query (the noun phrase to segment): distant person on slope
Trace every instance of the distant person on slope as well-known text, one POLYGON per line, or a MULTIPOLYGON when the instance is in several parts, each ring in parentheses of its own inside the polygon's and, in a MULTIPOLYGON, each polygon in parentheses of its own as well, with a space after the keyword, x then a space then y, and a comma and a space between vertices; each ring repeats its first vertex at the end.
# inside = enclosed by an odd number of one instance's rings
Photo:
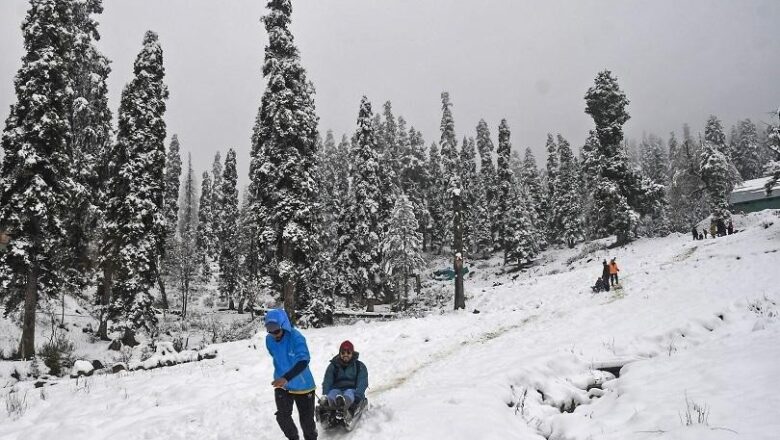
POLYGON ((734 234, 734 227, 733 222, 734 221, 730 220, 729 221, 727 228, 728 235, 730 235, 734 234))
POLYGON ((703 228, 702 231, 704 235, 704 239, 707 239, 708 235, 708 232, 706 228, 703 228))
POLYGON ((608 264, 606 258, 603 262, 602 278, 605 291, 609 291, 610 289, 610 282, 609 284, 610 278, 610 268, 608 264))
POLYGON ((710 228, 710 234, 712 238, 716 238, 717 230, 717 226, 715 221, 711 221, 710 228))
POLYGON ((613 257, 610 262, 609 266, 610 280, 610 284, 613 286, 618 284, 619 283, 618 276, 619 269, 617 264, 616 262, 616 258, 613 257))
POLYGON ((266 346, 273 359, 274 371, 274 379, 271 384, 274 388, 276 408, 276 419, 285 436, 290 440, 299 440, 298 431, 292 417, 293 403, 297 407, 299 419, 305 440, 317 440, 316 424, 314 419, 316 386, 309 366, 310 356, 305 338, 298 330, 292 327, 286 312, 282 309, 272 309, 265 315, 266 339, 266 346))
POLYGON ((696 226, 695 225, 692 229, 692 231, 693 239, 696 240, 698 239, 698 232, 696 228, 696 226))
POLYGON ((339 354, 332 358, 325 373, 322 386, 324 399, 321 404, 340 409, 349 409, 356 406, 361 400, 365 399, 365 393, 368 386, 368 372, 366 367, 359 359, 359 353, 355 351, 352 343, 346 339, 339 347, 339 354))

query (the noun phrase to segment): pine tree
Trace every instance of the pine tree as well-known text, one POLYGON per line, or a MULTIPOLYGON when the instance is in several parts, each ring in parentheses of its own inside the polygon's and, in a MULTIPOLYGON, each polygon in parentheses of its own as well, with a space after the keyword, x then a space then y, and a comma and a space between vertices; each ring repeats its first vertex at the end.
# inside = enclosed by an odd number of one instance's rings
POLYGON ((599 225, 617 236, 616 244, 621 245, 630 241, 641 215, 653 213, 660 208, 660 202, 663 196, 663 188, 640 177, 631 169, 623 142, 623 125, 630 117, 625 108, 630 103, 609 70, 605 70, 597 75, 594 86, 586 92, 586 113, 592 116, 595 124, 600 159, 603 163, 599 170, 594 195, 594 213, 599 225))
MULTIPOLYGON (((222 188, 223 170, 223 163, 221 157, 221 152, 216 152, 212 166, 211 176, 212 180, 212 195, 213 205, 212 222, 211 231, 212 229, 214 243, 217 244, 219 234, 222 229, 222 221, 221 204, 222 196, 221 192, 222 188)), ((218 246, 213 249, 215 258, 213 259, 217 261, 219 257, 219 251, 218 246)))
POLYGON ((198 228, 198 214, 196 184, 192 166, 191 155, 188 155, 188 168, 183 187, 183 205, 181 209, 181 226, 179 235, 172 238, 175 244, 172 257, 176 279, 178 280, 181 294, 181 317, 186 317, 190 298, 191 286, 195 280, 199 263, 196 235, 198 228))
POLYGON ((478 252, 487 251, 492 251, 497 233, 498 222, 494 218, 494 214, 496 210, 497 195, 496 184, 496 173, 492 157, 494 146, 490 137, 490 133, 487 124, 484 120, 480 120, 477 127, 477 136, 476 143, 480 158, 480 186, 482 194, 479 198, 482 198, 480 205, 480 211, 477 215, 476 228, 477 234, 480 238, 475 241, 478 252), (485 228, 489 228, 489 234, 485 234, 485 228))
POLYGON ((548 242, 554 243, 559 241, 559 235, 561 228, 556 219, 552 207, 555 205, 557 197, 555 190, 555 184, 557 180, 559 166, 558 147, 552 134, 548 133, 545 147, 547 152, 546 170, 547 196, 551 209, 548 210, 545 226, 546 237, 548 242))
POLYGON ((270 0, 267 4, 270 13, 262 18, 270 39, 266 47, 263 74, 266 79, 266 87, 259 110, 253 140, 250 169, 251 188, 258 232, 258 246, 262 249, 270 249, 273 257, 264 263, 275 288, 279 289, 287 312, 293 322, 297 321, 296 310, 306 308, 304 300, 313 296, 299 290, 306 287, 309 267, 316 260, 320 218, 319 207, 315 201, 318 188, 315 180, 317 127, 318 121, 313 100, 314 88, 307 78, 289 28, 292 7, 290 0, 270 0))
POLYGON ((427 165, 428 185, 425 192, 429 215, 430 219, 427 230, 429 239, 430 248, 432 252, 435 245, 438 249, 440 254, 444 244, 445 225, 445 211, 444 200, 442 196, 446 191, 442 166, 442 160, 438 146, 434 141, 429 149, 427 165))
POLYGON ((422 133, 411 127, 409 131, 409 144, 410 152, 407 159, 403 162, 402 183, 402 190, 410 199, 414 206, 415 212, 415 216, 418 220, 419 230, 423 236, 422 250, 425 251, 429 248, 426 239, 432 221, 429 209, 428 196, 428 188, 429 184, 432 180, 427 167, 427 156, 425 144, 422 133))
POLYGON ((731 160, 729 149, 721 121, 714 115, 710 115, 705 125, 705 141, 709 142, 713 146, 730 160, 731 160))
POLYGON ((107 153, 112 135, 111 114, 108 104, 107 78, 110 72, 109 61, 97 48, 96 44, 100 37, 94 16, 103 12, 102 0, 91 0, 83 2, 72 2, 76 30, 71 75, 73 82, 74 100, 69 117, 72 129, 70 166, 74 186, 68 191, 67 210, 63 220, 67 238, 66 250, 63 254, 63 265, 68 271, 68 283, 72 293, 79 294, 88 284, 99 257, 91 252, 92 245, 99 239, 104 209, 101 195, 108 177, 106 171, 107 153))
POLYGON ((239 214, 236 161, 236 153, 231 147, 228 151, 225 161, 222 179, 221 197, 219 210, 222 216, 221 229, 218 235, 219 252, 219 288, 221 296, 228 301, 229 309, 233 310, 235 306, 234 301, 239 290, 238 220, 239 214))
POLYGON ((496 181, 498 185, 497 206, 495 217, 498 222, 498 241, 501 245, 504 253, 504 264, 514 261, 519 265, 525 263, 537 253, 539 248, 535 238, 535 232, 528 213, 525 201, 521 196, 509 163, 511 154, 510 131, 506 120, 502 119, 499 128, 498 141, 499 139, 496 181))
POLYGON ((729 195, 733 189, 729 168, 729 164, 725 155, 714 144, 704 141, 701 154, 701 178, 705 185, 710 204, 710 209, 713 221, 721 219, 727 221, 731 215, 729 211, 728 200, 729 195))
POLYGON ((462 190, 460 180, 459 157, 453 117, 451 109, 452 105, 448 92, 441 92, 442 106, 442 117, 440 125, 440 153, 442 164, 442 188, 445 190, 440 193, 441 198, 439 202, 442 208, 443 216, 441 226, 442 245, 446 244, 449 248, 453 249, 453 224, 454 208, 451 198, 452 191, 457 190, 460 194, 462 190))
POLYGON ((403 281, 403 301, 408 302, 408 278, 424 266, 424 261, 421 255, 422 234, 419 233, 413 205, 405 195, 401 195, 397 200, 389 226, 388 232, 382 244, 384 262, 387 272, 403 281))
POLYGON ((687 232, 707 214, 708 209, 704 193, 704 186, 699 172, 700 168, 700 154, 698 146, 691 137, 689 126, 683 125, 683 140, 679 145, 673 133, 670 134, 669 147, 670 165, 669 169, 670 181, 668 194, 670 227, 677 232, 687 232))
POLYGON ((743 180, 749 180, 761 177, 764 163, 761 158, 756 127, 749 118, 739 122, 738 129, 738 140, 736 145, 735 158, 735 164, 743 180))
POLYGON ((522 164, 520 178, 522 191, 528 201, 529 207, 534 213, 534 217, 538 223, 546 218, 549 204, 546 193, 543 189, 535 158, 531 149, 526 148, 522 164))
POLYGON ((74 184, 68 169, 73 133, 69 118, 74 101, 72 74, 76 30, 71 2, 62 0, 31 0, 27 15, 22 25, 26 53, 14 82, 17 101, 12 106, 1 138, 5 158, 0 176, 0 232, 7 232, 12 238, 8 251, 0 255, 0 300, 4 301, 7 313, 23 302, 22 334, 18 353, 20 358, 27 359, 35 355, 35 314, 38 301, 58 294, 64 277, 57 260, 58 253, 63 245, 62 216, 66 209, 63 202, 74 184))
POLYGON ((640 158, 642 174, 654 183, 661 185, 665 185, 667 181, 669 172, 668 168, 669 160, 662 139, 652 134, 644 137, 640 145, 640 158))
POLYGON ((106 242, 104 246, 107 255, 104 272, 105 295, 112 298, 108 316, 117 322, 118 329, 123 332, 123 341, 128 345, 135 345, 135 332, 140 328, 150 329, 156 324, 150 291, 158 273, 160 250, 164 241, 165 224, 164 207, 165 145, 166 126, 163 119, 168 91, 164 81, 163 53, 156 33, 148 31, 144 37, 143 48, 135 61, 133 78, 123 91, 119 111, 117 142, 112 155, 111 176, 108 193, 106 242))
POLYGON ((462 189, 461 200, 463 212, 463 245, 467 255, 463 257, 472 255, 475 251, 474 240, 474 228, 476 220, 478 192, 479 188, 479 177, 476 160, 476 147, 474 138, 463 138, 460 160, 460 180, 462 189))
POLYGON ((214 204, 211 180, 211 175, 207 172, 203 172, 202 176, 200 198, 198 205, 198 222, 196 238, 196 246, 198 262, 200 266, 201 277, 204 283, 210 282, 211 278, 211 271, 210 262, 213 258, 216 247, 216 242, 212 228, 213 222, 213 204, 214 204))
POLYGON ((560 228, 556 231, 557 239, 567 244, 572 249, 577 242, 584 239, 584 227, 582 215, 582 207, 578 190, 579 177, 577 170, 577 164, 575 160, 569 143, 559 134, 557 138, 559 164, 555 184, 555 196, 553 208, 555 223, 560 228))
POLYGON ((162 308, 167 309, 168 303, 165 286, 165 276, 172 272, 177 264, 175 260, 168 261, 166 254, 173 250, 178 246, 176 234, 179 223, 179 197, 182 166, 178 136, 174 134, 171 140, 166 159, 165 180, 163 207, 163 215, 165 219, 162 246, 159 251, 160 259, 160 272, 158 276, 158 284, 160 291, 162 308))

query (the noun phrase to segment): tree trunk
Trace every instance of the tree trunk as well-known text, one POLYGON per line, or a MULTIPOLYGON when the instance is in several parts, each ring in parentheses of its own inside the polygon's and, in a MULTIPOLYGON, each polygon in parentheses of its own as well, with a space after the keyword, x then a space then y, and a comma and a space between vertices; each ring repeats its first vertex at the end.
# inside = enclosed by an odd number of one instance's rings
POLYGON ((404 283, 403 306, 404 310, 406 308, 406 304, 408 304, 408 292, 409 288, 408 283, 409 274, 407 268, 405 268, 404 271, 404 283))
POLYGON ((101 305, 100 322, 97 335, 100 339, 105 341, 109 340, 107 333, 108 313, 109 302, 110 304, 113 281, 113 266, 107 263, 104 267, 102 290, 99 300, 99 304, 101 305))
POLYGON ((452 198, 453 202, 453 208, 454 212, 453 219, 454 256, 455 284, 455 290, 454 309, 465 309, 465 297, 463 281, 463 223, 461 199, 459 193, 454 193, 452 198))
POLYGON ((159 266, 157 272, 157 277, 161 298, 161 308, 168 310, 169 306, 166 293, 164 280, 159 268, 159 266))
POLYGON ((38 292, 37 268, 34 264, 28 271, 27 282, 25 289, 24 312, 23 317, 22 334, 19 349, 19 353, 20 359, 31 359, 35 354, 35 314, 37 306, 38 292))
MULTIPOLYGON (((285 311, 286 311, 291 323, 295 326, 295 277, 288 273, 288 278, 283 281, 283 289, 282 294, 285 311)), ((292 244, 285 239, 283 239, 282 246, 282 257, 281 261, 285 261, 292 262, 293 248, 292 244)))

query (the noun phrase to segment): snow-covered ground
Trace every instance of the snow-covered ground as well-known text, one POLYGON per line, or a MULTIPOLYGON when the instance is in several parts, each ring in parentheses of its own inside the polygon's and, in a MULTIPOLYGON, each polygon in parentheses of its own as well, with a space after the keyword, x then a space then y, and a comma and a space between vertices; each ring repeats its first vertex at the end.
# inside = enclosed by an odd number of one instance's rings
MULTIPOLYGON (((439 311, 423 318, 366 323, 304 331, 313 357, 311 367, 318 382, 342 339, 351 339, 370 372, 369 409, 353 433, 320 432, 320 438, 380 439, 729 439, 774 439, 779 438, 780 374, 780 215, 768 211, 737 218, 738 235, 693 242, 688 234, 640 240, 624 248, 608 250, 598 242, 544 253, 539 265, 526 272, 501 274, 494 261, 474 265, 466 283, 467 311, 439 311), (601 272, 601 260, 615 256, 620 266, 622 290, 592 295, 589 287, 601 272)), ((30 382, 18 383, 14 395, 24 408, 22 415, 0 410, 0 439, 278 439, 283 437, 275 421, 270 360, 259 333, 254 339, 218 345, 218 358, 153 370, 69 380, 36 390, 30 382)), ((10 402, 6 387, 1 398, 10 402)))

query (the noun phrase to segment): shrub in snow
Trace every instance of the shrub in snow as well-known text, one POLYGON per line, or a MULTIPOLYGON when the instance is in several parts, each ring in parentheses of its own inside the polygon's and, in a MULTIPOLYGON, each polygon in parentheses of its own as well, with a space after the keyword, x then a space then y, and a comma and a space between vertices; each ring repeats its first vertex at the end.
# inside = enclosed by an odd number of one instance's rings
POLYGON ((73 353, 74 355, 74 344, 62 335, 44 344, 40 349, 38 354, 42 359, 44 363, 49 369, 50 374, 57 376, 61 376, 64 372, 71 368, 74 362, 73 353))
POLYGON ((26 397, 26 393, 20 398, 18 390, 13 390, 7 394, 5 398, 5 404, 8 415, 11 419, 19 418, 19 417, 23 416, 26 411, 27 407, 26 397))
POLYGON ((682 424, 686 426, 690 426, 695 424, 708 425, 709 407, 707 404, 700 404, 693 401, 689 400, 686 393, 685 400, 686 408, 684 413, 680 413, 680 419, 682 424))

